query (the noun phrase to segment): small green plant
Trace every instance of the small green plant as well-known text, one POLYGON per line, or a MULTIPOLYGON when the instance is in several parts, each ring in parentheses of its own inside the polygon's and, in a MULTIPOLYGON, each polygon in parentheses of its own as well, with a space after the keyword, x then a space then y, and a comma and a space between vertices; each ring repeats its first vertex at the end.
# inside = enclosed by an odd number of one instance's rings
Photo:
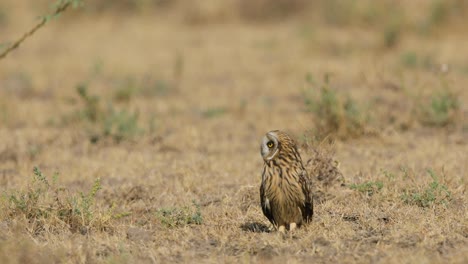
POLYGON ((448 21, 454 15, 453 10, 457 10, 456 5, 457 7, 456 1, 451 2, 451 1, 436 0, 432 0, 426 16, 422 22, 421 20, 419 27, 420 33, 424 34, 428 34, 435 28, 439 27, 448 21))
POLYGON ((383 182, 379 181, 375 181, 375 182, 370 181, 368 182, 367 182, 359 184, 352 184, 348 187, 350 187, 350 189, 356 190, 360 192, 364 193, 370 196, 379 191, 384 187, 383 182))
MULTIPOLYGON (((3 5, 0 5, 0 25, 2 26, 6 26, 6 25, 8 21, 8 15, 3 5)), ((1 43, 0 46, 0 51, 3 48, 1 43)))
POLYGON ((332 0, 328 1, 324 1, 321 12, 326 23, 339 26, 343 26, 359 19, 356 10, 356 6, 355 2, 348 2, 336 0, 332 0))
MULTIPOLYGON (((11 209, 10 214, 15 214, 19 212, 24 214, 28 218, 34 218, 38 216, 48 215, 48 210, 42 210, 40 206, 40 199, 44 197, 51 188, 50 183, 37 167, 34 167, 33 172, 35 176, 32 181, 34 188, 30 187, 27 192, 23 193, 13 193, 9 195, 10 209, 11 209)), ((53 196, 58 196, 59 189, 53 189, 53 196)), ((57 177, 55 173, 54 179, 57 177)))
POLYGON ((8 195, 8 205, 7 209, 9 218, 21 215, 34 224, 32 229, 34 234, 38 234, 47 227, 51 231, 58 231, 64 227, 68 228, 71 232, 86 232, 91 228, 102 228, 104 223, 110 219, 110 217, 99 218, 96 214, 95 201, 95 197, 97 193, 101 188, 100 179, 96 179, 94 184, 89 193, 72 194, 65 188, 57 186, 58 177, 58 173, 54 174, 51 181, 36 167, 33 168, 34 177, 30 186, 26 191, 17 191, 8 195))
POLYGON ((101 111, 99 107, 99 98, 98 96, 90 95, 88 93, 88 84, 84 83, 81 83, 77 85, 76 89, 79 96, 82 100, 84 104, 84 105, 83 109, 79 112, 80 117, 86 120, 88 120, 92 122, 96 122, 100 117, 101 119, 101 111))
POLYGON ((382 174, 389 180, 394 180, 396 177, 394 173, 386 170, 382 170, 382 174))
POLYGON ((150 97, 159 96, 164 96, 170 94, 174 88, 174 83, 160 78, 155 78, 148 74, 138 78, 131 76, 125 77, 123 80, 117 79, 115 83, 116 89, 114 95, 114 100, 120 102, 129 102, 133 98, 137 96, 142 96, 146 98, 150 97))
POLYGON ((390 48, 395 47, 398 42, 400 38, 401 34, 401 29, 399 25, 395 24, 389 24, 391 25, 387 25, 384 30, 384 43, 385 47, 390 48))
POLYGON ((304 95, 306 108, 314 114, 314 115, 317 126, 318 134, 323 137, 329 134, 334 134, 341 138, 356 137, 364 134, 368 118, 362 111, 354 100, 348 97, 344 99, 340 98, 338 94, 331 88, 330 83, 329 75, 325 75, 324 85, 317 85, 311 75, 308 75, 306 79, 308 86, 309 86, 304 95))
POLYGON ((223 107, 212 107, 214 108, 209 108, 203 111, 202 114, 203 117, 210 118, 218 117, 225 114, 227 111, 227 109, 223 107))
POLYGON ((443 127, 448 125, 454 123, 460 107, 458 96, 454 93, 444 89, 444 90, 431 96, 429 104, 422 105, 420 111, 420 119, 421 123, 425 125, 432 126, 443 127))
POLYGON ((403 52, 400 56, 400 61, 403 66, 409 68, 414 69, 433 70, 437 70, 439 66, 437 62, 436 62, 431 54, 420 54, 414 51, 405 51, 407 52, 403 52))
POLYGON ((179 208, 173 207, 175 208, 163 208, 157 211, 157 215, 163 225, 173 228, 174 227, 178 227, 195 224, 198 225, 202 224, 203 220, 200 209, 200 205, 194 201, 192 201, 192 206, 186 206, 179 208))
MULTIPOLYGON (((376 19, 385 23, 382 26, 384 40, 384 44, 386 48, 391 48, 397 45, 400 40, 403 33, 403 29, 405 21, 405 18, 403 14, 402 10, 398 9, 398 7, 391 7, 392 11, 387 13, 388 17, 387 19, 381 20, 378 18, 376 19)), ((384 15, 382 14, 387 12, 386 11, 380 10, 380 15, 384 15)))
POLYGON ((433 0, 430 10, 429 17, 429 24, 434 25, 438 25, 445 22, 448 18, 450 14, 450 9, 449 11, 450 5, 448 2, 440 0, 433 0))
POLYGON ((402 64, 407 67, 409 68, 413 68, 417 67, 419 63, 419 59, 418 54, 412 51, 408 51, 401 54, 400 59, 402 64))
POLYGON ((405 203, 419 206, 425 208, 429 207, 433 205, 443 204, 447 204, 452 198, 451 193, 446 185, 440 183, 437 175, 432 169, 428 169, 427 172, 432 179, 432 181, 428 186, 421 190, 410 190, 412 191, 405 190, 401 197, 401 198, 405 203))
POLYGON ((88 223, 92 220, 93 216, 93 210, 92 210, 95 203, 95 198, 98 191, 102 189, 100 178, 97 178, 94 183, 90 191, 86 194, 81 192, 79 196, 79 199, 74 199, 73 201, 75 214, 80 215, 84 219, 84 223, 88 223))
POLYGON ((138 112, 131 113, 125 110, 117 111, 111 108, 108 112, 104 119, 104 131, 103 135, 112 137, 117 143, 123 140, 132 138, 136 135, 142 131, 138 125, 138 112))
POLYGON ((132 81, 130 80, 128 81, 127 81, 116 90, 114 97, 115 100, 119 102, 129 102, 135 94, 136 92, 136 88, 132 81))
POLYGON ((86 122, 91 132, 90 140, 94 143, 101 139, 103 137, 108 137, 117 142, 134 138, 138 134, 143 131, 139 126, 138 119, 138 112, 129 112, 127 109, 117 110, 110 103, 106 111, 101 104, 100 97, 88 94, 87 84, 81 84, 77 86, 77 92, 83 103, 83 108, 78 111, 78 115, 82 121, 86 122))
POLYGON ((155 78, 150 75, 145 75, 141 80, 138 85, 137 94, 141 96, 147 97, 152 97, 159 96, 157 97, 166 96, 170 94, 173 93, 176 88, 176 83, 162 78, 155 78))

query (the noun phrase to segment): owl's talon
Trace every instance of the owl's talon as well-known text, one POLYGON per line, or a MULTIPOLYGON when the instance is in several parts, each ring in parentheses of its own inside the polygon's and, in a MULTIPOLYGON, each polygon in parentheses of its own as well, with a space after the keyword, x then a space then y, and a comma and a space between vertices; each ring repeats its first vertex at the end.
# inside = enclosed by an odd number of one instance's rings
POLYGON ((279 225, 278 231, 284 234, 285 233, 285 229, 286 230, 284 225, 280 226, 279 225))
POLYGON ((297 226, 296 223, 292 222, 294 223, 290 223, 290 227, 289 230, 292 231, 295 229, 296 229, 297 226))

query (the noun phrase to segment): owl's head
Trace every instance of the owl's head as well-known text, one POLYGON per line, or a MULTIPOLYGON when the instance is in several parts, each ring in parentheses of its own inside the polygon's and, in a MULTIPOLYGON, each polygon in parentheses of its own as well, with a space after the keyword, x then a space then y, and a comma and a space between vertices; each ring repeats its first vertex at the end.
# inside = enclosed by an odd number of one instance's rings
POLYGON ((273 159, 278 153, 280 148, 280 145, 277 133, 279 131, 276 130, 266 133, 262 140, 260 148, 261 154, 263 158, 265 161, 269 161, 273 159))
POLYGON ((296 149, 294 141, 285 133, 276 129, 265 134, 262 140, 260 148, 261 154, 265 162, 272 160, 279 156, 283 150, 287 151, 287 152, 291 151, 296 152, 295 149, 296 149))

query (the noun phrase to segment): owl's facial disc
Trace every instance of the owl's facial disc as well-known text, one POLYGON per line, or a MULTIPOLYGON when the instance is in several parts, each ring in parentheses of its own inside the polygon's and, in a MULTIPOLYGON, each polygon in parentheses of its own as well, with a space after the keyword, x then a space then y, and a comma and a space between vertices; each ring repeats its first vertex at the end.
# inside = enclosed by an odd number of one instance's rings
POLYGON ((278 154, 279 150, 277 135, 273 132, 268 132, 264 137, 262 141, 261 148, 261 154, 264 161, 269 161, 271 160, 278 154))

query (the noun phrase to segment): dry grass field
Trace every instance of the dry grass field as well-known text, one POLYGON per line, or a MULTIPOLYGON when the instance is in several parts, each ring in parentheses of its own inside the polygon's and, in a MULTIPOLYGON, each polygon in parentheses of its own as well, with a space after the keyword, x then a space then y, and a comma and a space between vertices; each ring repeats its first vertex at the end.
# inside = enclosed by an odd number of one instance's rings
MULTIPOLYGON (((468 263, 468 220, 466 191, 468 158, 468 35, 466 31, 467 4, 463 1, 307 1, 303 0, 155 1, 99 1, 65 12, 39 30, 0 62, 0 263, 332 263, 468 263), (263 135, 273 128, 287 131, 297 139, 304 160, 316 160, 309 165, 315 184, 315 215, 311 224, 284 235, 274 231, 260 210, 259 193, 262 164, 259 147, 263 135), (330 174, 326 168, 339 164, 340 176, 330 174)), ((0 0, 0 43, 13 42, 37 22, 37 17, 50 12, 51 1, 25 1, 0 0)))

